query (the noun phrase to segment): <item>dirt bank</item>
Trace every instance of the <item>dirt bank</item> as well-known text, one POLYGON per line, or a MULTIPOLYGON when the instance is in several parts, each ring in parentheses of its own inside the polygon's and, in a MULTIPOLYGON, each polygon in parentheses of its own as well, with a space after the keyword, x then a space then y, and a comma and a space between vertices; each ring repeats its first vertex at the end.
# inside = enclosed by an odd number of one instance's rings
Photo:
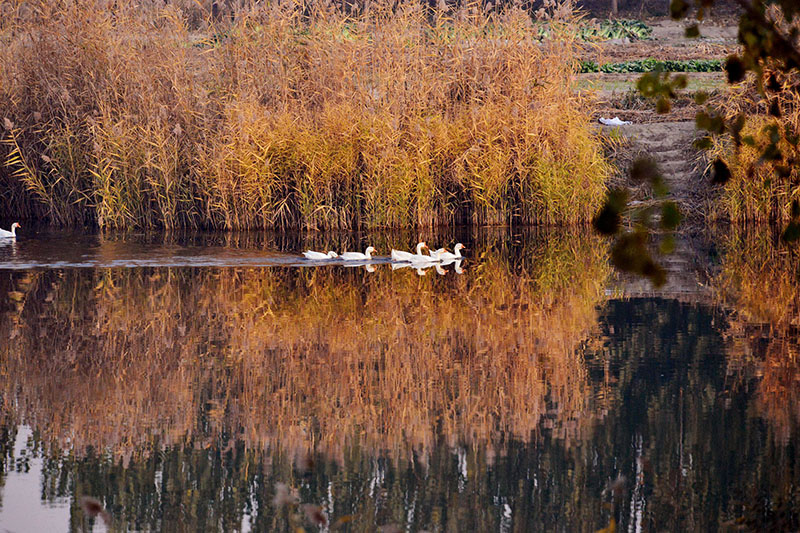
MULTIPOLYGON (((603 127, 605 134, 623 139, 613 156, 619 170, 614 185, 626 185, 633 193, 633 203, 642 205, 652 201, 649 189, 631 182, 627 171, 633 159, 643 156, 652 157, 661 169, 673 199, 678 202, 685 216, 691 220, 702 220, 708 212, 715 192, 704 175, 705 165, 702 155, 692 148, 692 142, 698 134, 694 125, 694 118, 699 108, 693 98, 699 92, 712 93, 726 90, 724 73, 687 73, 688 86, 674 99, 669 113, 656 114, 654 102, 639 95, 635 87, 641 73, 604 74, 600 73, 579 75, 578 83, 579 91, 588 91, 596 100, 595 119, 616 117, 634 123, 615 128, 603 127)), ((685 22, 677 22, 667 19, 648 20, 653 29, 652 39, 633 42, 607 42, 587 51, 585 57, 597 61, 619 61, 643 58, 653 58, 661 60, 722 59, 739 49, 736 39, 737 30, 731 19, 720 24, 706 23, 700 25, 701 38, 688 40, 684 35, 685 22)))

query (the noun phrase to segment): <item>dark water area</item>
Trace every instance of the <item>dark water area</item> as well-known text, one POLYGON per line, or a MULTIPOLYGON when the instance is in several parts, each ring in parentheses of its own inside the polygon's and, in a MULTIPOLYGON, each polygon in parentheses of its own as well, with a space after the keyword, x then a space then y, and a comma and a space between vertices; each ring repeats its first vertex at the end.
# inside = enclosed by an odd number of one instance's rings
POLYGON ((411 249, 418 236, 401 234, 279 235, 265 233, 174 235, 87 235, 71 232, 32 231, 0 248, 0 530, 16 531, 510 531, 595 531, 612 526, 627 531, 800 530, 800 298, 797 253, 779 247, 767 234, 728 229, 713 233, 682 236, 669 263, 670 283, 659 289, 615 273, 608 264, 608 243, 587 230, 523 232, 497 230, 422 236, 433 247, 467 244, 466 260, 437 269, 392 268, 385 258, 392 246, 411 249), (384 256, 369 265, 315 264, 297 259, 303 249, 363 250, 370 243, 384 256), (95 497, 110 514, 108 523, 85 506, 84 496, 95 497))

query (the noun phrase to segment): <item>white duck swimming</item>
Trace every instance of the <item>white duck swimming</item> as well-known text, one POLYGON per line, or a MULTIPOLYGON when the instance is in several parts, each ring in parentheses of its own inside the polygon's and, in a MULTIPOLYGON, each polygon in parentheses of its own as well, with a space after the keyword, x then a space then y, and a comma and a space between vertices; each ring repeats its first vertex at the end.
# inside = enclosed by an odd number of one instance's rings
POLYGON ((308 250, 302 253, 305 258, 311 260, 323 260, 334 259, 338 257, 338 254, 334 251, 330 251, 326 253, 308 250))
POLYGON ((372 253, 376 252, 375 247, 369 246, 363 254, 359 252, 347 252, 340 254, 339 258, 345 261, 368 261, 372 260, 372 253))
POLYGON ((16 222, 11 225, 11 230, 9 231, 4 230, 0 229, 0 239, 16 239, 16 229, 22 226, 16 222))
POLYGON ((441 262, 441 259, 433 253, 429 255, 423 254, 416 254, 411 257, 409 261, 414 265, 423 265, 432 266, 433 263, 441 262))
MULTIPOLYGON (((391 258, 393 262, 407 262, 411 261, 415 254, 413 254, 410 252, 392 249, 391 252, 391 258)), ((418 242, 416 249, 416 256, 423 256, 422 251, 426 246, 426 242, 418 242)))
POLYGON ((462 243, 457 243, 454 248, 454 253, 451 253, 446 250, 446 248, 441 248, 435 251, 430 251, 431 255, 443 261, 452 261, 461 259, 463 257, 461 254, 461 250, 465 248, 462 243))

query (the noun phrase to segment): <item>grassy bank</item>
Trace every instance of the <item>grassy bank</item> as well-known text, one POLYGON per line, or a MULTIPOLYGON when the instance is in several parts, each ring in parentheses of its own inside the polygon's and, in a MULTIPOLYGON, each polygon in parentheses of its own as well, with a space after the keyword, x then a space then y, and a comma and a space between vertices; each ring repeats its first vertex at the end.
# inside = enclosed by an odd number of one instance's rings
POLYGON ((102 9, 92 3, 42 3, 37 10, 17 11, 0 22, 0 107, 4 114, 1 217, 45 219, 59 225, 96 224, 101 227, 328 228, 427 226, 444 223, 579 223, 590 219, 602 198, 608 168, 589 129, 586 108, 569 90, 576 64, 572 48, 574 36, 539 44, 529 15, 512 9, 488 15, 477 9, 439 15, 412 4, 391 11, 374 4, 366 14, 348 16, 326 9, 269 6, 241 11, 219 23, 204 22, 178 6, 102 9))

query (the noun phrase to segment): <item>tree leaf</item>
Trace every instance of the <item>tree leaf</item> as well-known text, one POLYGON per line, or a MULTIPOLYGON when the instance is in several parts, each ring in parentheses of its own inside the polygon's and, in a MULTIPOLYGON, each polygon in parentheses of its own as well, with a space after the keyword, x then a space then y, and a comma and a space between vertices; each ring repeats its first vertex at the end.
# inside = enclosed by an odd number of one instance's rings
POLYGON ((737 55, 730 55, 727 59, 724 65, 724 69, 727 74, 728 82, 732 84, 743 81, 746 70, 744 63, 737 55))
POLYGON ((728 182, 731 178, 731 174, 730 170, 728 166, 725 162, 718 158, 713 162, 712 183, 717 184, 724 184, 728 182))

